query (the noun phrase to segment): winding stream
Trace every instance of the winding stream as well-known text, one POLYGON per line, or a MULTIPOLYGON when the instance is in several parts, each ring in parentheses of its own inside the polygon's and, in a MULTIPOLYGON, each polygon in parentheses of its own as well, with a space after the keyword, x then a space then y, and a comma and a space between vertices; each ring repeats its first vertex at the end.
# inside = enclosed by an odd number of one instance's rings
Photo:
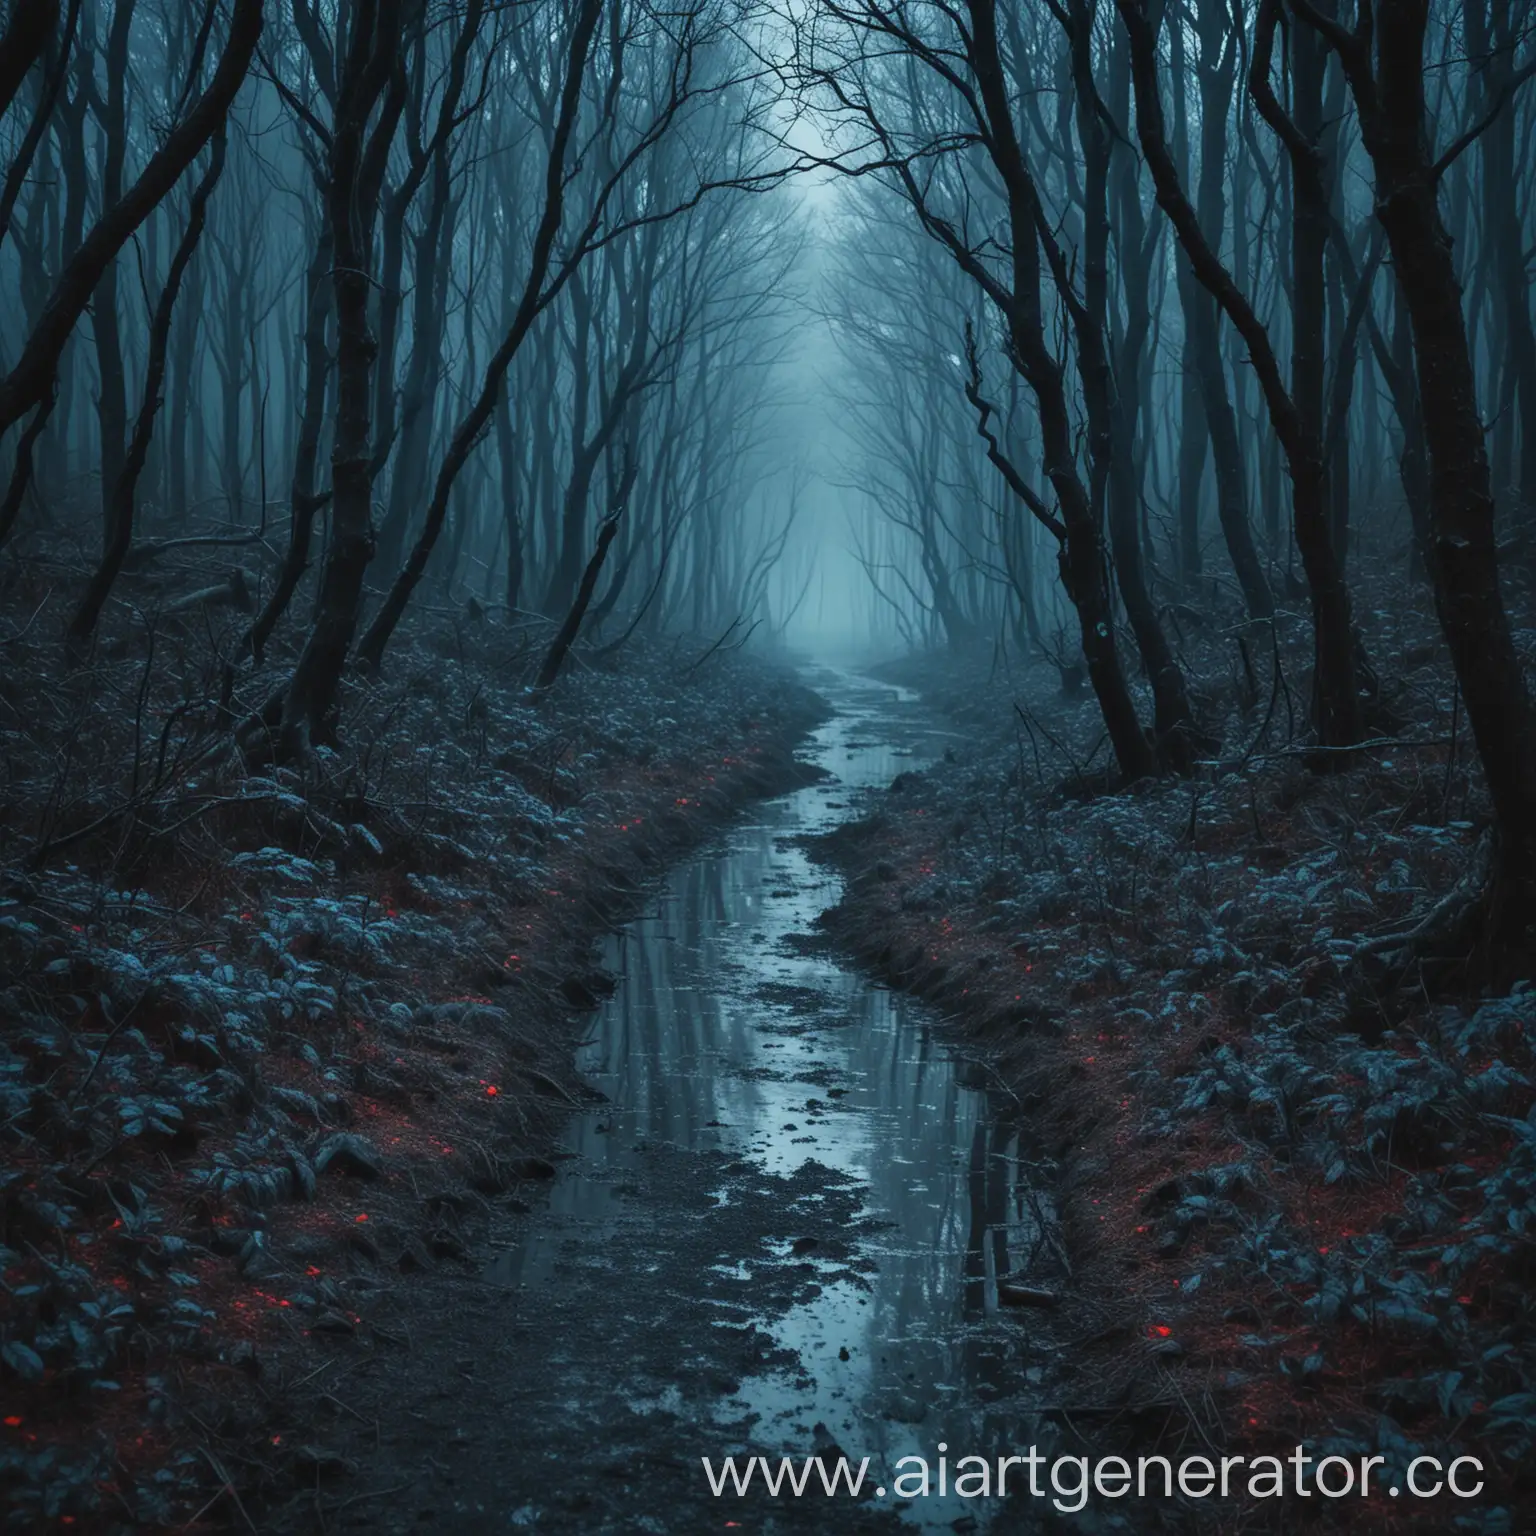
MULTIPOLYGON (((819 673, 809 679, 836 709, 802 753, 835 776, 754 809, 718 847, 679 867, 645 913, 611 942, 606 960, 620 984, 595 1017, 578 1065, 610 1102, 574 1120, 566 1142, 571 1152, 543 1215, 487 1276, 518 1291, 528 1312, 568 1265, 591 1259, 626 1214, 625 1175, 657 1143, 692 1154, 729 1154, 785 1176, 811 1160, 862 1185, 864 1284, 831 1263, 819 1294, 760 1320, 781 1361, 792 1350, 800 1362, 747 1375, 713 1408, 718 1424, 751 1422, 753 1444, 802 1456, 829 1438, 853 1459, 870 1456, 872 1482, 906 1453, 995 1456, 1031 1443, 1047 1345, 1035 1337, 1038 1315, 998 1307, 997 1277, 1026 1266, 1039 1230, 1015 1132, 986 1088, 983 1070, 955 1058, 934 1038, 924 1007, 877 985, 803 939, 838 894, 838 877, 810 861, 797 839, 827 831, 857 812, 849 792, 888 784, 897 773, 943 750, 946 739, 909 693, 842 674, 819 673)), ((934 1496, 901 1506, 903 1520, 925 1529, 981 1528, 996 1505, 934 1496)), ((758 1265, 784 1262, 792 1246, 781 1239, 716 1255, 715 1273, 741 1282, 740 1316, 754 1315, 752 1279, 758 1265)), ((710 1453, 710 1423, 695 1424, 699 1448, 710 1453)), ((819 1263, 810 1240, 793 1257, 819 1263)))

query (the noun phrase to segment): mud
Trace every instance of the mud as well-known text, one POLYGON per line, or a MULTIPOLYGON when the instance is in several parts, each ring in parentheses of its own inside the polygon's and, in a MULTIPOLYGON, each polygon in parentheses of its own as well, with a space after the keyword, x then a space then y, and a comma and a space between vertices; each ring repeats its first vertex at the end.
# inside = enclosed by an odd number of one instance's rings
MULTIPOLYGON (((949 1497, 901 1503, 886 1486, 901 1455, 993 1454, 1055 1439, 1043 1409, 1060 1368, 1062 1313, 1009 1308, 998 1284, 1041 1275, 1043 1195, 1027 1186, 1018 1123, 980 1065, 952 1057, 920 1006, 873 984, 812 937, 817 918, 839 895, 838 877, 810 861, 803 841, 841 824, 859 787, 884 785, 914 753, 942 751, 943 738, 900 691, 826 675, 812 680, 837 708, 805 754, 839 776, 771 802, 679 869, 605 954, 618 986, 594 1014, 578 1063, 595 1103, 571 1117, 553 1176, 533 1200, 525 1183, 476 1212, 469 1267, 438 1267, 379 1297, 365 1334, 328 1341, 312 1382, 290 1392, 306 1447, 302 1490, 263 1529, 646 1531, 980 1530, 999 1510, 949 1497), (871 1459, 862 1497, 714 1496, 700 1459, 750 1455, 871 1459)), ((1037 1512, 1013 1509, 990 1529, 1039 1529, 1037 1512)))

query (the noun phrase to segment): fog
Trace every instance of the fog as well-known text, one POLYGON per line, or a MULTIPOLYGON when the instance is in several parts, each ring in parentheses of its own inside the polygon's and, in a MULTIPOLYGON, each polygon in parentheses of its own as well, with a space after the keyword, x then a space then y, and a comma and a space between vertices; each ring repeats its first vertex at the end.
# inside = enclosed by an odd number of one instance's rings
POLYGON ((7 14, 1 421, 11 454, 0 539, 65 538, 80 563, 68 636, 77 648, 136 601, 122 584, 188 551, 225 552, 229 604, 250 614, 233 654, 261 661, 274 640, 297 653, 259 718, 299 758, 355 672, 378 673, 402 620, 453 609, 552 624, 551 680, 571 653, 615 657, 634 634, 693 632, 728 644, 868 655, 947 645, 1058 673, 1065 693, 1090 689, 1121 773, 1188 767, 1201 733, 1183 654, 1195 629, 1300 623, 1313 633, 1310 716, 1325 749, 1360 741, 1377 678, 1357 615, 1360 583, 1404 576, 1445 615, 1474 711, 1526 693, 1487 549, 1523 532, 1536 492, 1536 353, 1528 286, 1531 107, 1518 20, 1506 4, 1433 5, 1403 21, 1407 77, 1307 6, 1200 4, 1175 16, 1140 1, 1001 8, 693 0, 684 9, 456 0, 182 6, 156 0, 14 0, 7 14), (1466 566, 1434 557, 1436 530, 1483 553, 1466 566), (1373 212, 1429 184, 1410 220, 1373 212))
MULTIPOLYGON (((447 1529, 718 1530, 699 1452, 792 1450, 805 1470, 872 1450, 1021 1452, 1030 1440, 1080 1450, 1295 1449, 1389 1475, 1475 1447, 1488 1501, 1410 1512, 1414 1529, 1520 1529, 1536 1432, 1530 1238, 1536 1219, 1536 332, 1536 7, 1492 0, 0 0, 0 1354, 6 1495, 17 1528, 447 1529)), ((1035 1529, 1044 1506, 975 1511, 956 1500, 743 1505, 752 1530, 1035 1529)), ((1176 1504, 1107 1510, 1124 1528, 1293 1530, 1294 1509, 1176 1504)))

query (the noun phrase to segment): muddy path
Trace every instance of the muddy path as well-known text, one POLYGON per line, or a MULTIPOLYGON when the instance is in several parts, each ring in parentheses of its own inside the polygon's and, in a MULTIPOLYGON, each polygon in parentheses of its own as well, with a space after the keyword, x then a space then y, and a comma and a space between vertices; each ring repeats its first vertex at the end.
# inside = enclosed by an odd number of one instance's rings
POLYGON ((311 1448, 315 1482, 272 1529, 647 1531, 1031 1529, 1037 1513, 948 1496, 902 1501, 888 1485, 902 1455, 996 1455, 1053 1437, 1039 1416, 1058 1357, 1054 1314, 999 1305, 998 1277, 1026 1275, 1040 1245, 1042 1208, 1007 1100, 982 1067, 953 1058, 920 1005, 875 985, 815 937, 816 917, 838 898, 837 877, 813 862, 802 843, 856 814, 858 793, 943 750, 949 740, 909 694, 837 673, 809 679, 835 708, 803 753, 830 776, 753 810, 715 846, 675 870, 641 916, 612 938, 605 959, 619 985, 591 1018, 578 1066, 605 1101, 571 1118, 557 1177, 531 1211, 503 1201, 492 1219, 490 1258, 476 1278, 433 1271, 413 1284, 411 1311, 383 1324, 394 1348, 352 1355, 343 1344, 320 1370, 330 1421, 311 1448), (753 1454, 871 1458, 862 1498, 713 1496, 700 1462, 753 1454))

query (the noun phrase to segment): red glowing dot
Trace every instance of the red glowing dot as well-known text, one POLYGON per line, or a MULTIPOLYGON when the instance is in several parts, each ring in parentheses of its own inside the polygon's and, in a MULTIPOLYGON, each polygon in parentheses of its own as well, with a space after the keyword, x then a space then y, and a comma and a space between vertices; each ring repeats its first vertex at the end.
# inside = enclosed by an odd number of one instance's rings
POLYGON ((1170 1326, 1158 1324, 1150 1327, 1148 1331, 1149 1336, 1160 1338, 1167 1338, 1171 1336, 1172 1330, 1170 1326))
POLYGON ((359 1213, 355 1218, 356 1223, 364 1223, 369 1219, 367 1213, 359 1213))
POLYGON ((18 1415, 9 1415, 4 1420, 4 1424, 8 1427, 15 1428, 20 1426, 23 1421, 22 1417, 18 1415))
POLYGON ((282 1441, 282 1437, 280 1434, 271 1436, 271 1444, 275 1446, 280 1445, 282 1441))
POLYGON ((486 1089, 487 1096, 493 1097, 498 1094, 498 1088, 493 1085, 488 1085, 486 1089))
POLYGON ((309 1265, 306 1269, 306 1274, 312 1277, 319 1276, 322 1272, 320 1268, 314 1265, 309 1265))

